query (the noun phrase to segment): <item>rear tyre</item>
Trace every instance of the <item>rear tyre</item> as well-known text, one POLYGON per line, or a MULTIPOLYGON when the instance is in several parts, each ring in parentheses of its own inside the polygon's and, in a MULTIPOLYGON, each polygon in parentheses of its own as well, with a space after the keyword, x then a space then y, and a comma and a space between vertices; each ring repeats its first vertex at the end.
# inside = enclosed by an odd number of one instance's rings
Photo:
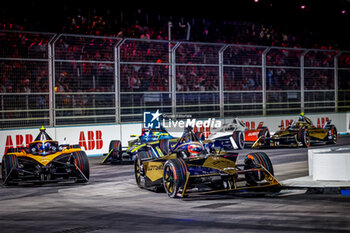
POLYGON ((18 159, 16 155, 11 154, 7 154, 3 156, 2 161, 2 176, 3 184, 7 186, 10 185, 18 185, 16 184, 18 183, 13 180, 18 179, 18 159))
MULTIPOLYGON (((272 164, 269 158, 266 153, 262 152, 259 152, 255 153, 251 153, 245 156, 244 162, 245 164, 244 169, 246 170, 259 168, 257 167, 262 166, 272 175, 274 175, 274 172, 272 164)), ((257 184, 257 182, 263 180, 265 177, 264 173, 259 171, 253 171, 251 172, 246 172, 245 174, 245 178, 248 184, 252 186, 258 185, 257 184)))
POLYGON ((178 194, 180 190, 184 188, 186 182, 188 170, 187 165, 183 159, 170 159, 164 164, 163 175, 163 182, 164 188, 169 197, 174 198, 178 197, 178 194))
POLYGON ((243 149, 245 145, 244 137, 244 133, 241 131, 234 131, 233 134, 233 139, 235 142, 238 148, 236 149, 243 149))
POLYGON ((110 159, 111 163, 117 163, 122 161, 122 145, 120 140, 112 140, 109 145, 109 153, 112 149, 113 151, 111 152, 110 159))
POLYGON ((75 175, 77 178, 76 182, 79 183, 84 183, 88 182, 90 173, 89 166, 89 162, 85 152, 83 151, 77 151, 72 153, 73 163, 74 163, 76 167, 75 171, 75 175))

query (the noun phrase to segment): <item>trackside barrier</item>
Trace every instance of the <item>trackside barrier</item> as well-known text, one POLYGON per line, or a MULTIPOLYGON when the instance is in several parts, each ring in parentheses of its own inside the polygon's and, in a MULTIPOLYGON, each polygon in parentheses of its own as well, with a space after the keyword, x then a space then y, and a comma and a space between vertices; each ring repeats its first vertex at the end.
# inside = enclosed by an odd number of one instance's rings
MULTIPOLYGON (((140 123, 131 123, 133 124, 100 125, 61 127, 47 128, 47 132, 54 140, 58 140, 61 144, 65 143, 72 144, 80 144, 83 150, 85 150, 88 156, 94 156, 101 155, 108 152, 110 140, 122 140, 122 147, 127 147, 127 142, 132 139, 129 135, 136 134, 140 136, 142 124, 140 123)), ((0 159, 8 148, 27 146, 36 137, 39 132, 39 128, 33 128, 29 129, 3 130, 0 131, 0 159)), ((321 128, 328 119, 332 120, 332 123, 338 128, 338 134, 345 134, 350 133, 350 113, 336 113, 332 114, 308 115, 315 125, 321 128)), ((251 128, 256 128, 259 124, 261 122, 270 129, 271 133, 276 131, 280 128, 277 126, 287 127, 292 121, 297 119, 297 115, 292 115, 288 116, 258 117, 240 118, 251 128)), ((172 135, 177 136, 181 135, 182 129, 170 129, 169 131, 172 135)), ((225 119, 216 119, 224 122, 231 122, 233 118, 227 118, 225 119)), ((200 129, 208 134, 215 129, 200 129)))
POLYGON ((331 147, 333 148, 319 149, 314 149, 308 150, 308 158, 309 172, 309 176, 311 176, 314 181, 350 181, 350 147, 331 147))

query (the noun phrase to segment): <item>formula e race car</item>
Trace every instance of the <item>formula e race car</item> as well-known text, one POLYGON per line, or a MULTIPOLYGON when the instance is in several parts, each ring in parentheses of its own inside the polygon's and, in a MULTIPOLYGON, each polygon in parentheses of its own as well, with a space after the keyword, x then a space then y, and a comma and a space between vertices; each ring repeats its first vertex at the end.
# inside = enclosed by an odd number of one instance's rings
POLYGON ((222 144, 224 150, 243 149, 247 145, 251 145, 261 136, 270 137, 269 131, 267 127, 263 126, 263 122, 260 122, 256 129, 248 129, 245 123, 238 118, 234 118, 232 122, 224 125, 217 131, 209 136, 208 140, 213 140, 215 146, 221 146, 222 144))
POLYGON ((302 113, 299 116, 298 121, 294 121, 284 130, 280 130, 276 132, 270 137, 263 135, 259 137, 252 147, 280 146, 299 147, 309 147, 311 144, 316 143, 323 142, 331 144, 335 144, 337 140, 337 130, 335 126, 331 124, 331 120, 327 121, 323 128, 318 128, 314 126, 311 120, 302 113))
MULTIPOLYGON (((163 150, 154 145, 148 145, 139 149, 136 154, 134 164, 135 177, 138 187, 149 189, 155 191, 165 190, 169 197, 184 197, 193 194, 201 194, 219 192, 242 191, 258 191, 277 192, 281 189, 281 185, 275 178, 272 164, 266 153, 251 153, 245 156, 243 164, 237 164, 238 153, 230 153, 221 151, 217 151, 209 144, 203 145, 190 128, 186 128, 182 136, 178 141, 174 148, 168 151, 163 150), (162 150, 164 156, 159 156, 156 150, 162 150)), ((167 143, 166 140, 161 140, 160 144, 167 143)))
POLYGON ((44 127, 40 128, 40 132, 34 141, 30 143, 28 147, 16 148, 9 148, 2 159, 2 179, 4 185, 15 185, 21 183, 45 183, 67 181, 73 181, 81 183, 86 183, 89 179, 89 161, 84 151, 82 151, 79 145, 73 145, 63 144, 59 145, 58 141, 54 141, 45 131, 44 127))
POLYGON ((102 162, 102 164, 109 162, 114 163, 120 163, 124 161, 130 161, 134 160, 135 155, 138 150, 148 144, 159 144, 159 140, 164 139, 169 139, 170 144, 166 146, 176 145, 177 139, 173 137, 162 127, 160 128, 148 128, 150 129, 143 128, 141 136, 133 135, 129 135, 132 137, 136 137, 136 139, 128 141, 128 148, 123 151, 121 141, 119 140, 113 140, 110 142, 108 154, 105 157, 102 162))

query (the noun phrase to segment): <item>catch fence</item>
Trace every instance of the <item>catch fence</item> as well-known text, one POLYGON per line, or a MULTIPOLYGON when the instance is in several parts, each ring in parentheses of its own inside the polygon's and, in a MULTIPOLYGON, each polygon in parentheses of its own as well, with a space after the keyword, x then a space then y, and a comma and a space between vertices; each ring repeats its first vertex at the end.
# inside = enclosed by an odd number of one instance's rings
POLYGON ((195 118, 246 116, 252 115, 259 116, 291 114, 295 113, 340 112, 348 111, 350 107, 350 52, 344 51, 273 47, 244 45, 153 40, 62 34, 26 32, 20 31, 0 31, 0 63, 1 85, 0 93, 1 109, 0 128, 36 127, 41 125, 52 126, 142 122, 144 112, 158 110, 162 113, 173 116, 190 115, 195 118))

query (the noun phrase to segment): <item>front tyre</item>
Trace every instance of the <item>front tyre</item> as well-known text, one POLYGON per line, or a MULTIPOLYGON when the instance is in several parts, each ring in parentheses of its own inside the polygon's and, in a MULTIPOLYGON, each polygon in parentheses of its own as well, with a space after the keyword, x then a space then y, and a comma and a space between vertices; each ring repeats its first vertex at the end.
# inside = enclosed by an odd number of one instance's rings
POLYGON ((110 157, 111 164, 112 163, 118 163, 122 161, 122 145, 120 140, 112 140, 110 143, 109 147, 109 151, 112 151, 110 157))
POLYGON ((304 128, 301 128, 298 133, 297 138, 298 136, 298 141, 301 142, 303 147, 308 147, 306 148, 310 147, 310 138, 309 134, 308 129, 304 128))
POLYGON ((187 170, 187 165, 183 159, 170 159, 164 164, 163 175, 163 182, 164 188, 169 197, 174 198, 178 197, 181 189, 184 189, 185 184, 187 179, 188 169, 187 170))
POLYGON ((89 166, 89 162, 85 152, 83 151, 77 151, 72 153, 72 163, 73 163, 75 167, 75 171, 73 175, 75 175, 77 178, 76 182, 79 183, 84 183, 88 182, 90 173, 89 166))
MULTIPOLYGON (((272 164, 267 154, 263 152, 258 152, 256 153, 251 153, 245 156, 244 163, 245 164, 244 169, 247 170, 252 169, 256 169, 262 166, 273 176, 274 172, 272 164)), ((259 171, 255 171, 249 172, 249 171, 245 173, 245 178, 248 184, 252 186, 256 186, 258 182, 264 179, 265 178, 265 174, 263 172, 259 171)))
POLYGON ((234 131, 232 137, 237 146, 237 149, 243 149, 245 145, 244 133, 241 131, 234 131))
POLYGON ((333 125, 332 124, 329 130, 328 135, 330 137, 328 143, 331 144, 336 144, 338 137, 337 130, 335 126, 333 125))
POLYGON ((134 161, 134 171, 136 183, 139 188, 142 188, 141 183, 142 168, 141 164, 141 160, 138 155, 136 155, 134 161))
POLYGON ((2 176, 3 184, 7 186, 8 185, 18 185, 16 184, 18 183, 13 180, 18 179, 18 170, 17 170, 19 166, 18 165, 18 159, 16 155, 10 154, 5 154, 2 159, 2 176))
POLYGON ((262 135, 263 136, 265 137, 264 141, 264 145, 267 146, 271 145, 270 144, 270 133, 268 128, 266 127, 262 127, 259 133, 258 137, 259 139, 262 135))

